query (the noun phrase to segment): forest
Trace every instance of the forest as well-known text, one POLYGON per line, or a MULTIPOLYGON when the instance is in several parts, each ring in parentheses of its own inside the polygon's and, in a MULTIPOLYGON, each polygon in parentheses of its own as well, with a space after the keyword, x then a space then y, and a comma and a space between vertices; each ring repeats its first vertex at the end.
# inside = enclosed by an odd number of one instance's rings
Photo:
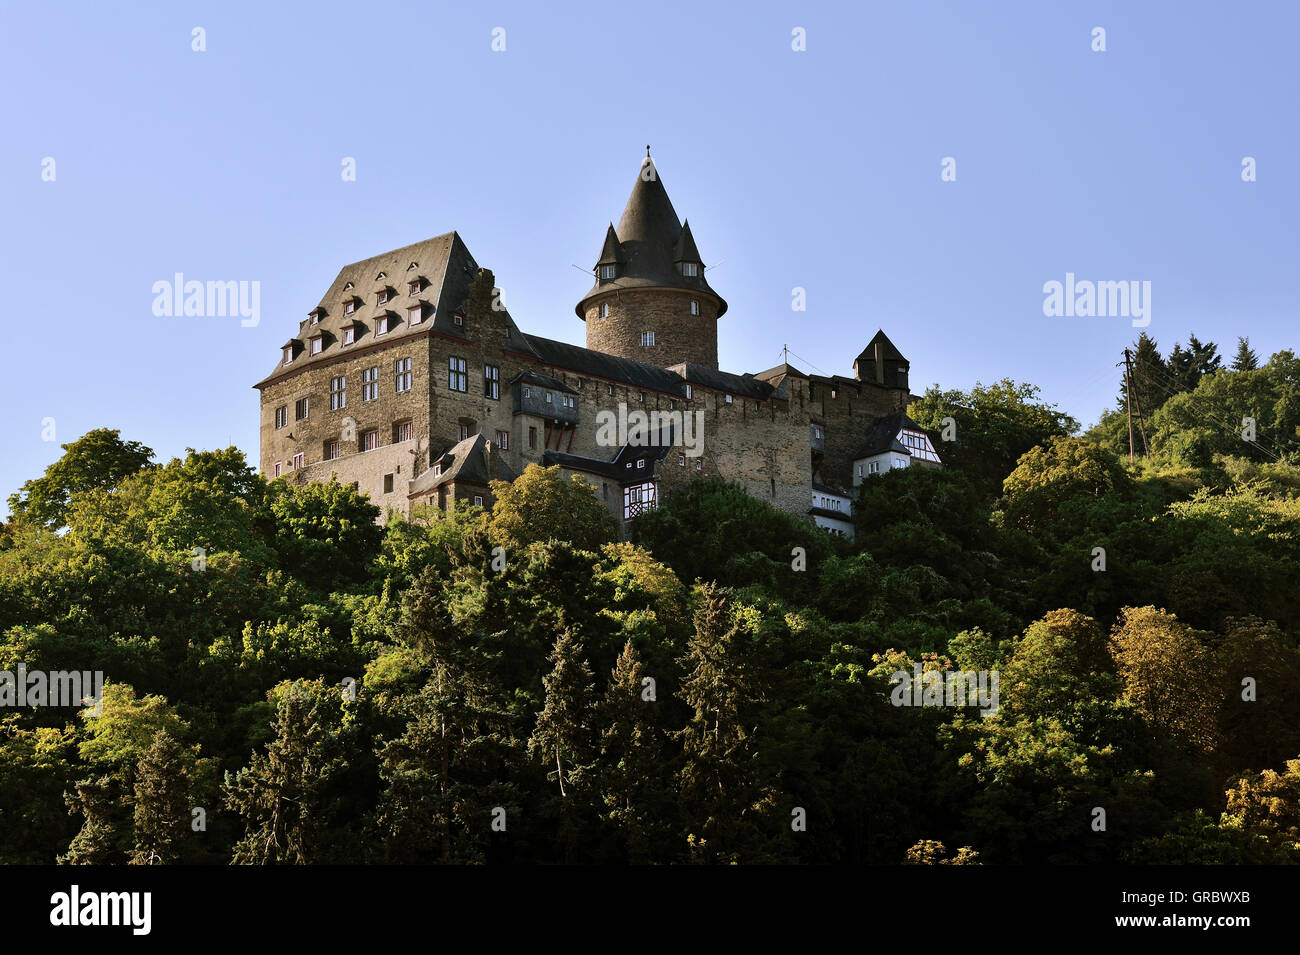
POLYGON ((1028 384, 1003 380, 962 392, 930 387, 908 413, 935 436, 945 468, 910 467, 865 480, 855 507, 856 540, 837 537, 717 481, 698 481, 635 521, 628 541, 587 485, 533 465, 513 484, 494 484, 495 508, 421 511, 377 525, 377 509, 349 486, 267 480, 232 446, 159 462, 151 449, 108 428, 87 432, 9 499, 11 519, 0 527, 0 670, 102 671, 105 689, 94 707, 0 707, 0 860, 7 864, 670 863, 1027 864, 1300 863, 1300 358, 1284 350, 1262 361, 1243 339, 1231 363, 1195 336, 1166 353, 1145 333, 1135 344, 1131 382, 1087 432, 1028 384), (999 708, 893 705, 890 676, 914 671, 996 671, 999 708))

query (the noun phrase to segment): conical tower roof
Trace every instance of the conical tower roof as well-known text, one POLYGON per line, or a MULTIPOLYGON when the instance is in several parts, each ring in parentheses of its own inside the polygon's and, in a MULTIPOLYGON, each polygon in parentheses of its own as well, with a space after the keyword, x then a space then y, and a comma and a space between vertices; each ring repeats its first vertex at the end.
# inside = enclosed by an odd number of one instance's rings
POLYGON ((719 303, 717 314, 720 318, 728 305, 707 283, 702 262, 689 228, 683 228, 652 159, 647 155, 642 163, 631 193, 616 229, 607 230, 598 265, 619 264, 617 278, 597 282, 574 308, 579 317, 585 317, 586 300, 596 294, 613 289, 657 288, 696 291, 716 298, 719 303), (683 262, 700 262, 697 276, 684 276, 678 265, 683 262))

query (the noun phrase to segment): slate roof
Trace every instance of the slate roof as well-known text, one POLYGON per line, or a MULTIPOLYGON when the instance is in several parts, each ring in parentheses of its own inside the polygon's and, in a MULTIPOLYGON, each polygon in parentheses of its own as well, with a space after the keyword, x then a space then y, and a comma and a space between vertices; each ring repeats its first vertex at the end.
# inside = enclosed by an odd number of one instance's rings
POLYGON ((492 479, 511 481, 517 476, 499 453, 492 455, 496 463, 495 474, 490 476, 488 471, 487 438, 480 432, 459 442, 439 456, 434 457, 429 468, 409 484, 409 494, 414 495, 428 492, 450 482, 479 484, 486 487, 492 479), (441 465, 440 472, 435 473, 434 465, 441 465))
POLYGON ((542 463, 544 467, 556 465, 603 476, 620 483, 633 483, 653 478, 654 465, 664 459, 672 449, 671 445, 652 442, 645 445, 624 444, 611 461, 552 450, 544 451, 542 463), (636 468, 635 461, 642 458, 648 460, 648 467, 636 468))
POLYGON ((739 375, 692 363, 682 363, 668 368, 686 381, 716 390, 759 400, 765 400, 771 397, 777 389, 770 384, 749 374, 739 375))
POLYGON ((682 289, 711 295, 719 301, 718 317, 725 313, 728 304, 707 284, 702 261, 688 226, 684 228, 674 209, 653 161, 647 156, 642 162, 630 196, 616 229, 607 231, 598 264, 620 264, 619 276, 612 280, 598 281, 574 308, 578 317, 585 319, 585 303, 592 295, 613 289, 650 288, 682 289), (700 262, 699 276, 685 277, 677 266, 682 261, 700 262), (615 249, 619 258, 611 254, 615 249))
POLYGON ((868 431, 864 442, 857 451, 850 456, 851 461, 891 451, 911 455, 911 451, 898 440, 898 434, 905 427, 909 429, 924 433, 923 429, 902 411, 897 411, 875 421, 868 431))
POLYGON ((577 394, 575 390, 556 378, 530 370, 526 370, 516 375, 510 380, 510 384, 521 383, 533 384, 561 392, 572 394, 577 394))
POLYGON ((754 374, 753 377, 762 380, 767 380, 772 378, 784 376, 789 377, 798 377, 807 380, 809 376, 788 363, 784 362, 774 367, 754 374))
MULTIPOLYGON (((371 344, 396 342, 432 331, 451 337, 468 340, 465 328, 454 323, 453 313, 463 307, 471 283, 477 276, 479 267, 459 235, 454 231, 343 266, 313 312, 323 309, 325 317, 313 326, 304 318, 295 337, 304 342, 320 333, 323 350, 314 356, 307 347, 288 366, 278 361, 274 369, 254 387, 262 387, 285 376, 299 373, 303 368, 371 344), (407 308, 420 303, 426 305, 424 321, 414 327, 408 323, 407 308), (390 332, 377 338, 374 333, 376 319, 384 315, 390 316, 390 332), (342 346, 342 328, 355 324, 357 333, 354 345, 342 346), (374 293, 383 288, 391 289, 388 301, 380 306, 374 293), (345 314, 344 303, 352 298, 360 302, 353 313, 345 314), (408 283, 420 278, 422 288, 414 294, 408 293, 408 283)), ((508 347, 530 355, 530 347, 507 313, 508 347)))
POLYGON ((622 358, 567 343, 525 334, 525 338, 534 354, 547 364, 592 376, 626 384, 635 387, 653 390, 684 398, 683 380, 672 371, 631 359, 622 358))

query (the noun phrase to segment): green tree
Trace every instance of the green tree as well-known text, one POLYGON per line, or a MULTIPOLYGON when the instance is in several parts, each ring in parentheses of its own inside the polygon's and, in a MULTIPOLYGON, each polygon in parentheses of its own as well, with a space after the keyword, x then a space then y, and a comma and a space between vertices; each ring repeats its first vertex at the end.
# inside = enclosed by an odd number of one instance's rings
POLYGON ((152 744, 140 759, 135 775, 134 800, 134 846, 130 859, 131 864, 142 865, 172 864, 179 860, 183 843, 189 831, 190 811, 190 782, 180 744, 165 731, 160 730, 154 737, 152 744))
POLYGON ((493 481, 490 486, 495 499, 489 525, 489 533, 493 543, 510 551, 520 551, 530 543, 557 540, 570 542, 578 549, 596 551, 603 545, 618 539, 618 527, 611 512, 597 497, 591 485, 575 474, 565 480, 558 467, 545 468, 531 463, 514 482, 493 481))
POLYGON ((1258 356, 1250 346, 1249 337, 1238 337, 1237 350, 1230 368, 1234 371, 1255 371, 1259 366, 1258 356))
POLYGON ((594 685, 591 669, 582 655, 582 648, 567 629, 557 638, 550 659, 553 668, 544 680, 545 704, 538 716, 529 744, 529 751, 548 763, 554 757, 555 773, 561 797, 565 796, 566 760, 570 779, 575 782, 581 779, 590 761, 592 741, 590 724, 594 685))
POLYGON ((57 529, 64 526, 67 507, 73 495, 94 490, 112 490, 125 478, 149 467, 154 452, 139 442, 122 440, 118 430, 98 429, 88 432, 76 441, 61 446, 65 453, 45 470, 43 477, 25 482, 17 492, 7 499, 12 516, 57 529))

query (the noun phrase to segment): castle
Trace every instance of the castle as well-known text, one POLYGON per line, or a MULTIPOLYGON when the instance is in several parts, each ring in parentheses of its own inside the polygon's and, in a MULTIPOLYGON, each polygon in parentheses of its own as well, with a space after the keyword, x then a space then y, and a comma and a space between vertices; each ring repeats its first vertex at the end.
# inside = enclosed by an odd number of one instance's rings
POLYGON ((586 327, 586 348, 523 333, 502 305, 490 271, 480 267, 455 231, 345 266, 283 347, 275 368, 260 383, 260 460, 263 473, 301 483, 337 478, 366 492, 386 516, 425 502, 445 509, 459 502, 491 506, 490 480, 511 480, 532 462, 582 476, 622 525, 693 479, 713 477, 740 484, 750 494, 837 533, 852 535, 852 487, 889 468, 941 464, 930 437, 907 418, 909 362, 880 330, 853 362, 853 378, 807 374, 786 363, 758 373, 733 374, 718 368, 717 323, 727 312, 727 302, 710 286, 689 223, 680 222, 648 151, 619 223, 607 228, 590 288, 574 309, 586 327), (631 419, 655 422, 650 431, 602 426, 631 419))

